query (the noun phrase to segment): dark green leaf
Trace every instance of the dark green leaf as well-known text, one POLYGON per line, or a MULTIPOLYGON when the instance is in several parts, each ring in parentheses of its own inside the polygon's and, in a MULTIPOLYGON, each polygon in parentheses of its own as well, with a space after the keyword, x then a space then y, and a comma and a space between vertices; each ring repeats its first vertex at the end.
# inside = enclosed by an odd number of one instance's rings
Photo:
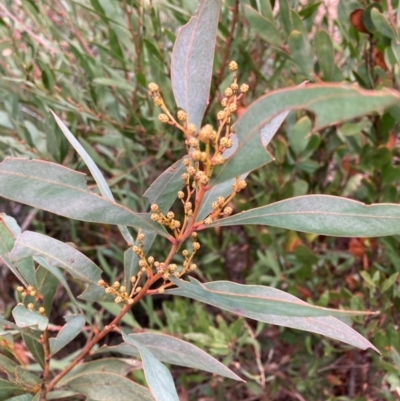
POLYGON ((177 36, 172 55, 171 64, 171 78, 173 90, 177 106, 186 111, 188 116, 188 122, 194 124, 199 130, 206 107, 208 103, 211 80, 215 46, 221 0, 203 0, 195 14, 185 26, 181 27, 177 36))
POLYGON ((377 8, 373 8, 370 13, 370 15, 373 25, 377 28, 375 29, 383 35, 391 39, 395 39, 395 33, 393 29, 390 25, 387 19, 383 14, 379 12, 377 8))
POLYGON ((307 79, 310 79, 313 71, 313 57, 310 45, 308 41, 307 37, 300 32, 295 29, 290 35, 288 41, 291 57, 295 63, 299 66, 302 72, 303 72, 307 79))
POLYGON ((49 316, 50 314, 54 298, 58 285, 58 279, 47 269, 45 267, 39 266, 36 271, 37 291, 43 298, 43 303, 42 305, 45 309, 46 315, 49 316))
POLYGON ((247 4, 245 7, 245 17, 251 28, 264 40, 272 45, 277 46, 281 46, 282 44, 280 33, 274 25, 273 20, 269 20, 265 18, 259 13, 254 9, 247 4))
POLYGON ((332 41, 330 35, 325 30, 319 29, 315 36, 315 48, 319 66, 322 72, 324 80, 328 81, 332 81, 335 63, 334 58, 334 50, 332 41))
POLYGON ((289 5, 287 0, 279 0, 279 10, 281 22, 284 30, 287 36, 288 35, 289 36, 293 29, 290 10, 289 5))

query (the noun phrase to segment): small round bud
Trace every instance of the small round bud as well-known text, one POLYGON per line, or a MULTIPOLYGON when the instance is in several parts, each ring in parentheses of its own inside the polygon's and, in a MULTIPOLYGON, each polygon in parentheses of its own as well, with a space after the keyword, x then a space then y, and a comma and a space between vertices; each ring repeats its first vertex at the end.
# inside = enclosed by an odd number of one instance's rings
POLYGON ((224 214, 228 215, 232 214, 233 210, 231 207, 225 207, 223 211, 224 214))
POLYGON ((159 287, 161 288, 158 288, 157 292, 160 294, 163 294, 165 292, 165 288, 163 287, 159 287))
POLYGON ((198 242, 193 242, 192 247, 194 251, 196 251, 200 249, 200 243, 198 242))
POLYGON ((126 287, 125 286, 121 286, 120 289, 120 291, 121 293, 125 293, 126 291, 126 287))
POLYGON ((172 223, 172 227, 175 229, 180 228, 181 224, 180 221, 177 220, 173 220, 172 223))
POLYGON ((174 214, 172 211, 169 211, 166 216, 167 216, 168 219, 173 219, 175 215, 174 214))
POLYGON ((197 129, 195 125, 191 123, 192 124, 188 124, 187 128, 187 132, 191 135, 192 135, 196 133, 197 129))
POLYGON ((140 265, 138 266, 142 268, 147 266, 146 261, 142 260, 140 260, 138 264, 140 265))
POLYGON ((225 160, 223 156, 222 155, 218 155, 214 157, 212 161, 214 165, 219 165, 223 164, 225 160))
POLYGON ((229 70, 232 71, 236 71, 238 68, 238 63, 237 65, 236 61, 231 61, 229 64, 229 70))
POLYGON ((142 287, 137 287, 135 291, 135 293, 137 293, 141 291, 142 289, 142 287))
POLYGON ((231 86, 230 86, 233 91, 239 90, 238 89, 238 84, 236 83, 232 83, 231 86))
POLYGON ((219 206, 218 202, 214 201, 213 203, 212 201, 212 209, 218 209, 220 205, 219 206))
POLYGON ((39 313, 43 315, 45 314, 45 308, 44 307, 40 307, 38 310, 39 313))
POLYGON ((152 82, 152 84, 151 82, 148 86, 148 88, 151 92, 155 92, 159 90, 159 86, 156 84, 152 82))
POLYGON ((162 123, 167 123, 169 122, 169 118, 166 114, 162 113, 160 113, 158 117, 159 121, 162 123))
POLYGON ((226 116, 226 115, 225 111, 219 111, 217 114, 217 120, 223 120, 226 116))
POLYGON ((204 176, 201 176, 199 180, 202 185, 207 185, 209 181, 209 179, 206 175, 202 175, 204 176))
POLYGON ((145 267, 141 267, 141 272, 146 272, 147 268, 145 267))
POLYGON ((182 121, 186 121, 187 119, 187 115, 185 111, 181 110, 179 110, 177 114, 177 116, 178 120, 182 121))
POLYGON ((29 294, 30 296, 35 297, 37 294, 35 290, 31 291, 29 294))
POLYGON ((211 217, 207 217, 204 221, 203 223, 206 225, 210 225, 213 221, 211 217))
POLYGON ((227 105, 228 100, 225 96, 221 101, 221 105, 224 107, 228 106, 227 105))
POLYGON ((100 286, 102 286, 106 285, 106 282, 104 280, 100 280, 96 283, 100 286))
POLYGON ((223 136, 220 140, 220 146, 224 148, 225 148, 228 142, 228 138, 224 137, 223 136))
POLYGON ((161 217, 157 214, 153 213, 150 217, 152 221, 158 221, 160 218, 161 217))
POLYGON ((139 241, 143 241, 145 237, 145 234, 143 233, 139 233, 138 235, 138 239, 139 241))
POLYGON ((29 303, 27 306, 28 309, 32 311, 33 309, 34 311, 34 304, 33 303, 29 303))
POLYGON ((134 300, 130 298, 130 300, 129 298, 127 302, 130 306, 131 305, 134 303, 134 300))
POLYGON ((190 160, 188 158, 184 158, 182 162, 184 166, 189 166, 190 164, 190 160))
POLYGON ((183 191, 179 191, 177 194, 177 196, 179 199, 183 199, 185 196, 184 192, 183 191))
POLYGON ((114 301, 116 304, 117 302, 117 304, 122 302, 123 301, 122 297, 118 296, 117 296, 114 301))
POLYGON ((18 286, 17 289, 18 292, 20 292, 24 291, 24 287, 22 286, 18 286))
POLYGON ((182 255, 185 257, 187 257, 189 254, 188 250, 186 249, 182 251, 182 255))
POLYGON ((197 266, 196 264, 191 264, 189 268, 189 269, 193 271, 194 270, 198 267, 197 266))
POLYGON ((245 93, 249 90, 249 86, 246 84, 242 84, 240 87, 240 91, 243 93, 245 93))
POLYGON ((175 264, 170 264, 169 266, 168 264, 168 268, 170 271, 174 271, 177 270, 177 265, 175 264))
POLYGON ((231 88, 229 87, 225 89, 224 94, 226 97, 231 97, 233 94, 233 92, 231 88))
POLYGON ((245 188, 246 188, 247 184, 245 180, 240 180, 238 184, 239 189, 241 190, 245 188))
POLYGON ((165 280, 169 279, 170 275, 170 273, 169 272, 165 272, 163 275, 163 279, 165 280))
POLYGON ((117 281, 115 281, 112 285, 113 288, 118 289, 120 287, 120 283, 117 281))
POLYGON ((187 173, 183 173, 181 176, 181 177, 183 181, 187 181, 189 178, 189 174, 187 173))
POLYGON ((154 212, 158 211, 159 209, 159 208, 157 204, 152 204, 151 206, 151 210, 154 212))
POLYGON ((132 276, 130 279, 130 280, 132 284, 136 282, 136 276, 132 276))
POLYGON ((106 289, 105 287, 105 293, 109 294, 113 293, 113 289, 111 287, 107 287, 106 289))
POLYGON ((201 153, 203 153, 199 150, 195 150, 197 151, 192 152, 192 158, 196 161, 200 161, 201 159, 201 153))
POLYGON ((197 232, 195 232, 191 233, 191 235, 192 239, 196 239, 198 235, 197 232))
POLYGON ((217 203, 220 205, 222 205, 224 203, 225 199, 223 196, 219 196, 217 199, 217 203))
POLYGON ((196 170, 193 166, 189 166, 187 170, 187 171, 189 175, 193 175, 196 174, 196 170))
POLYGON ((158 97, 154 97, 153 99, 155 106, 160 107, 163 105, 163 101, 161 97, 157 96, 158 97))
POLYGON ((154 263, 154 257, 153 256, 149 256, 148 259, 148 263, 150 264, 154 263))
MULTIPOLYGON (((135 254, 139 254, 141 253, 141 249, 137 246, 133 246, 132 249, 135 254)), ((114 282, 113 286, 115 284, 114 282)))
POLYGON ((199 141, 195 138, 190 138, 189 143, 188 141, 189 146, 196 148, 198 148, 199 144, 199 141))
POLYGON ((215 141, 217 137, 217 133, 214 129, 211 134, 210 133, 209 137, 211 141, 215 141))
POLYGON ((187 210, 193 209, 192 208, 192 202, 186 202, 184 205, 184 209, 187 210))
POLYGON ((29 292, 35 289, 34 288, 34 287, 30 285, 28 285, 27 290, 29 292))
POLYGON ((237 109, 237 104, 235 103, 231 103, 229 106, 229 112, 234 113, 237 109))

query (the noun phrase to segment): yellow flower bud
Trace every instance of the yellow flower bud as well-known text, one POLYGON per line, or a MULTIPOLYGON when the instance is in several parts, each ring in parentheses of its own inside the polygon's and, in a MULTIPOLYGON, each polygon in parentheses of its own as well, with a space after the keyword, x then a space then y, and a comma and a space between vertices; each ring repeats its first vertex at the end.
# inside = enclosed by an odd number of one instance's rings
POLYGON ((224 111, 219 111, 217 114, 217 120, 223 120, 226 116, 226 112, 224 111))
POLYGON ((238 89, 238 84, 236 83, 232 83, 231 86, 230 86, 233 91, 239 90, 238 89))
POLYGON ((186 121, 187 119, 187 115, 185 111, 181 110, 179 110, 177 114, 177 116, 178 120, 182 121, 186 121))
POLYGON ((173 219, 175 215, 174 214, 172 211, 169 211, 167 214, 167 218, 169 219, 173 219))
POLYGON ((162 113, 160 113, 158 117, 158 118, 161 123, 168 123, 169 119, 169 118, 166 114, 162 113))
POLYGON ((236 61, 231 61, 229 64, 229 70, 232 71, 236 71, 238 68, 238 63, 237 65, 236 61))
POLYGON ((163 101, 161 97, 157 96, 158 97, 154 97, 153 101, 154 101, 155 106, 160 107, 162 106, 164 102, 163 101))
POLYGON ((183 199, 185 195, 183 191, 179 191, 177 195, 177 196, 179 199, 183 199))
POLYGON ((151 209, 153 212, 157 212, 159 209, 158 205, 157 204, 153 204, 151 205, 151 209))
POLYGON ((203 223, 206 225, 210 225, 213 221, 211 217, 207 217, 204 221, 203 223))
POLYGON ((196 133, 197 129, 195 125, 191 123, 192 124, 188 124, 187 128, 187 132, 191 135, 192 135, 196 133))
POLYGON ((159 90, 159 86, 156 84, 152 82, 148 85, 148 88, 151 92, 155 92, 159 90))
POLYGON ((243 93, 245 93, 249 90, 249 86, 246 84, 242 84, 240 87, 240 91, 243 93))
POLYGON ((231 97, 233 94, 233 92, 231 88, 229 87, 225 89, 224 94, 226 97, 231 97))
POLYGON ((200 249, 200 243, 198 242, 193 242, 192 247, 194 251, 196 251, 200 249))

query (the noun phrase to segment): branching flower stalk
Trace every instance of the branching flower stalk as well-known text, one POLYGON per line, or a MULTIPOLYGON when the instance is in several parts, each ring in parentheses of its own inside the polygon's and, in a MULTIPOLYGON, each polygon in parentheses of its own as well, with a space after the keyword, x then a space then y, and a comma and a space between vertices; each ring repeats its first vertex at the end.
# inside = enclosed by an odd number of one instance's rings
POLYGON ((88 342, 78 357, 57 375, 52 380, 42 391, 42 397, 54 388, 59 381, 88 355, 93 347, 111 331, 115 330, 116 326, 133 305, 145 296, 163 292, 168 288, 174 285, 170 277, 180 278, 189 272, 195 270, 198 266, 193 262, 196 252, 201 248, 197 232, 209 225, 216 219, 230 215, 233 211, 229 204, 236 195, 246 187, 246 182, 238 177, 233 185, 231 194, 225 198, 220 196, 212 203, 211 212, 201 221, 196 222, 205 193, 210 189, 209 183, 215 167, 225 163, 224 152, 234 145, 232 126, 232 118, 236 112, 239 100, 249 88, 247 84, 242 84, 239 88, 236 72, 238 67, 236 62, 231 61, 228 68, 233 72, 233 82, 224 92, 224 96, 221 101, 222 109, 216 115, 218 125, 216 130, 209 123, 199 129, 189 122, 185 111, 179 110, 175 118, 165 104, 157 84, 150 83, 148 88, 155 105, 161 109, 158 119, 163 123, 171 125, 179 129, 184 134, 187 156, 183 158, 183 163, 186 168, 186 172, 182 174, 183 189, 177 192, 177 198, 182 206, 182 220, 178 219, 172 211, 163 214, 156 203, 151 205, 151 220, 167 228, 172 233, 170 252, 163 261, 156 260, 154 256, 147 256, 143 250, 145 234, 138 234, 138 245, 131 247, 139 260, 139 273, 131 278, 132 289, 128 292, 127 287, 116 281, 110 285, 105 280, 99 280, 98 285, 104 288, 106 293, 114 297, 114 303, 125 305, 114 320, 100 331, 96 331, 93 337, 88 342), (180 248, 190 237, 191 243, 191 249, 183 249, 182 254, 184 261, 181 267, 173 263, 173 259, 180 248))

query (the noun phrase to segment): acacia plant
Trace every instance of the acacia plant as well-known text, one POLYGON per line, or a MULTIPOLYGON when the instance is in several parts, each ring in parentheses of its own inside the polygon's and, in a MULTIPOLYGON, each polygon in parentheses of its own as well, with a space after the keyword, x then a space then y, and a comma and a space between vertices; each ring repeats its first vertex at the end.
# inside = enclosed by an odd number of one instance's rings
MULTIPOLYGON (((106 181, 93 160, 61 120, 53 115, 64 134, 86 164, 97 184, 99 194, 88 189, 85 175, 56 163, 18 158, 6 158, 0 165, 0 196, 73 219, 96 223, 117 225, 127 244, 122 281, 106 282, 98 266, 72 245, 39 233, 21 230, 14 218, 3 213, 0 217, 0 257, 22 283, 18 288, 21 302, 12 309, 13 322, 0 315, 1 334, 11 349, 15 338, 20 336, 42 369, 39 376, 5 355, 0 355, 0 368, 8 377, 0 380, 0 390, 3 397, 16 395, 15 400, 71 399, 80 394, 94 400, 120 399, 179 400, 170 372, 162 362, 200 369, 235 380, 242 380, 237 374, 214 358, 190 343, 158 332, 128 333, 121 320, 144 298, 163 293, 193 299, 259 321, 318 333, 359 348, 378 350, 367 340, 340 319, 374 312, 329 309, 312 305, 275 288, 222 281, 203 283, 189 275, 196 272, 196 252, 201 248, 201 232, 212 227, 250 224, 265 225, 330 236, 357 237, 387 236, 400 233, 400 206, 395 204, 366 204, 341 197, 322 195, 309 195, 291 198, 235 214, 230 202, 246 187, 246 178, 253 170, 264 167, 274 159, 266 148, 291 109, 306 109, 315 115, 313 131, 350 119, 378 112, 397 103, 400 98, 399 92, 387 90, 368 90, 342 84, 309 84, 273 91, 251 104, 240 118, 235 117, 239 103, 249 87, 240 75, 240 68, 234 60, 229 63, 230 82, 225 89, 217 115, 208 117, 214 124, 202 124, 209 100, 215 46, 221 0, 202 0, 195 15, 179 32, 172 54, 171 81, 177 108, 169 108, 163 100, 163 90, 155 82, 148 85, 149 95, 160 112, 158 119, 171 129, 179 129, 186 155, 171 166, 153 183, 144 195, 150 202, 150 213, 138 213, 116 202, 106 181), (71 298, 71 314, 65 316, 66 323, 54 337, 49 320, 55 292, 60 284, 71 298), (125 377, 131 368, 125 358, 104 358, 85 362, 86 358, 111 351, 130 357, 140 356, 148 389, 125 377), (87 306, 98 302, 110 302, 122 306, 113 320, 100 328, 86 315, 87 306), (61 366, 54 364, 58 352, 72 341, 84 328, 89 332, 86 345, 61 366), (76 300, 62 271, 86 285, 85 291, 76 300), (97 346, 112 331, 122 335, 121 344, 113 347, 97 346), (170 248, 165 254, 153 253, 151 245, 164 236, 170 248), (130 227, 138 231, 135 241, 132 236, 130 227)), ((295 30, 291 47, 300 49, 305 37, 295 30)), ((248 9, 250 18, 260 18, 256 11, 248 9)))

